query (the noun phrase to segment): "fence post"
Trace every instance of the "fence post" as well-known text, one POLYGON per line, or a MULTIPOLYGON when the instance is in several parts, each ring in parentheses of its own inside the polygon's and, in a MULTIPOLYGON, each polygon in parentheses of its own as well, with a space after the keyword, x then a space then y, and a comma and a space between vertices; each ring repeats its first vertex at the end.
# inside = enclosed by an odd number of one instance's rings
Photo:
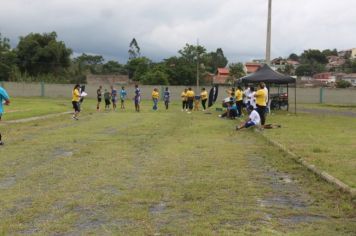
POLYGON ((320 87, 320 101, 319 99, 320 103, 321 105, 323 103, 324 93, 324 88, 322 87, 320 87))
POLYGON ((41 81, 41 97, 44 97, 45 95, 45 85, 43 81, 41 81))

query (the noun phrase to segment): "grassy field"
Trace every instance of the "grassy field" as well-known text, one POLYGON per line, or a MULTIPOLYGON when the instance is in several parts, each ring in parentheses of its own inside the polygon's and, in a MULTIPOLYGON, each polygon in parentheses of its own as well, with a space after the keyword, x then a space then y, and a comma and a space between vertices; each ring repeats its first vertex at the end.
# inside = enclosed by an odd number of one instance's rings
MULTIPOLYGON (((30 234, 35 235, 324 235, 356 235, 356 217, 355 202, 349 196, 342 194, 292 161, 276 148, 269 146, 259 134, 248 130, 236 132, 234 128, 237 122, 217 118, 218 113, 208 114, 197 112, 190 114, 180 111, 179 104, 173 104, 169 111, 161 109, 156 112, 151 111, 151 102, 145 102, 141 113, 135 113, 130 102, 126 111, 108 112, 96 112, 94 100, 86 100, 80 121, 75 121, 68 115, 24 123, 0 125, 7 144, 0 149, 0 235, 30 234)), ((45 107, 50 104, 61 112, 70 109, 70 104, 65 100, 24 99, 21 103, 38 103, 36 115, 45 113, 45 107)), ((294 117, 279 113, 273 119, 289 124, 294 117)), ((25 109, 23 105, 14 101, 12 109, 25 109)), ((26 116, 9 116, 14 113, 7 114, 5 118, 18 119, 26 116)), ((291 129, 287 125, 277 132, 291 129)))
POLYGON ((298 116, 280 113, 276 115, 272 115, 268 117, 268 122, 282 124, 284 129, 276 129, 265 132, 267 136, 280 143, 285 145, 289 149, 310 163, 338 178, 346 183, 351 187, 356 188, 356 158, 355 154, 356 146, 356 118, 336 114, 341 110, 334 110, 332 115, 322 114, 312 114, 298 113, 298 116))

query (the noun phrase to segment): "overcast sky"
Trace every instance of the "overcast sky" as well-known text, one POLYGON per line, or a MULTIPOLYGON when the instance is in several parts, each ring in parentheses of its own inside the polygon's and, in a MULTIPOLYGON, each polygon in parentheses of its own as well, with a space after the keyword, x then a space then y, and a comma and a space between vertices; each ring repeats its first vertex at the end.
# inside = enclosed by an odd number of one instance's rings
MULTIPOLYGON (((2 36, 10 38, 13 48, 17 45, 19 36, 24 36, 31 32, 39 33, 56 31, 59 39, 64 41, 76 53, 90 53, 103 55, 107 59, 115 59, 125 64, 128 56, 128 47, 131 40, 134 36, 141 48, 142 54, 156 61, 176 55, 178 50, 184 47, 185 43, 196 44, 197 40, 210 51, 214 51, 218 48, 222 48, 230 62, 246 61, 255 58, 263 58, 265 53, 267 6, 268 0, 0 0, 0 32, 2 36)), ((272 57, 287 56, 292 52, 299 53, 308 48, 323 49, 328 48, 347 49, 356 47, 356 0, 273 0, 272 25, 272 57)))

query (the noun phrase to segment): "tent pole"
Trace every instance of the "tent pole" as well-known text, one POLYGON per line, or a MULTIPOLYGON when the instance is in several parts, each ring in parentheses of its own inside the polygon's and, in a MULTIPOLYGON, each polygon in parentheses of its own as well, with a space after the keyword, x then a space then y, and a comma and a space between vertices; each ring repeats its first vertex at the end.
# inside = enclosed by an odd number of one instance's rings
POLYGON ((288 101, 287 99, 288 102, 287 107, 287 111, 289 111, 289 84, 287 84, 287 91, 288 101))
POLYGON ((297 82, 295 82, 295 114, 297 114, 297 82))

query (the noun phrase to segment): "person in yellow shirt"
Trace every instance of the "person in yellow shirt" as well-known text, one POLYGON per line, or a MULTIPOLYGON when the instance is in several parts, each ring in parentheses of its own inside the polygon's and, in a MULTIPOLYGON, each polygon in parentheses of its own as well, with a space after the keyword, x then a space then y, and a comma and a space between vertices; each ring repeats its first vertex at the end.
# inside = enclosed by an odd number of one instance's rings
POLYGON ((235 92, 236 99, 236 103, 238 114, 238 116, 241 116, 242 115, 243 99, 243 92, 241 86, 238 86, 236 91, 235 92))
POLYGON ((153 106, 153 110, 155 110, 155 112, 158 108, 158 101, 160 96, 157 88, 154 88, 153 92, 152 93, 152 99, 154 104, 153 106))
POLYGON ((188 113, 190 113, 192 111, 193 107, 194 98, 195 94, 193 90, 189 87, 187 93, 186 93, 188 105, 188 113))
POLYGON ((80 95, 79 88, 80 90, 80 85, 78 84, 76 84, 72 92, 72 103, 74 111, 73 118, 73 119, 78 120, 78 116, 80 111, 80 104, 79 104, 81 96, 80 95))
POLYGON ((200 93, 202 106, 203 107, 203 111, 207 110, 206 109, 206 103, 208 99, 208 93, 205 88, 202 88, 201 95, 200 93))
POLYGON ((255 94, 256 102, 257 109, 256 109, 260 116, 261 120, 261 124, 262 126, 265 125, 265 118, 266 108, 267 94, 265 89, 264 88, 264 83, 260 83, 259 86, 259 88, 255 94))
POLYGON ((189 90, 185 89, 184 90, 181 94, 182 104, 182 111, 188 111, 187 96, 187 91, 189 90))

